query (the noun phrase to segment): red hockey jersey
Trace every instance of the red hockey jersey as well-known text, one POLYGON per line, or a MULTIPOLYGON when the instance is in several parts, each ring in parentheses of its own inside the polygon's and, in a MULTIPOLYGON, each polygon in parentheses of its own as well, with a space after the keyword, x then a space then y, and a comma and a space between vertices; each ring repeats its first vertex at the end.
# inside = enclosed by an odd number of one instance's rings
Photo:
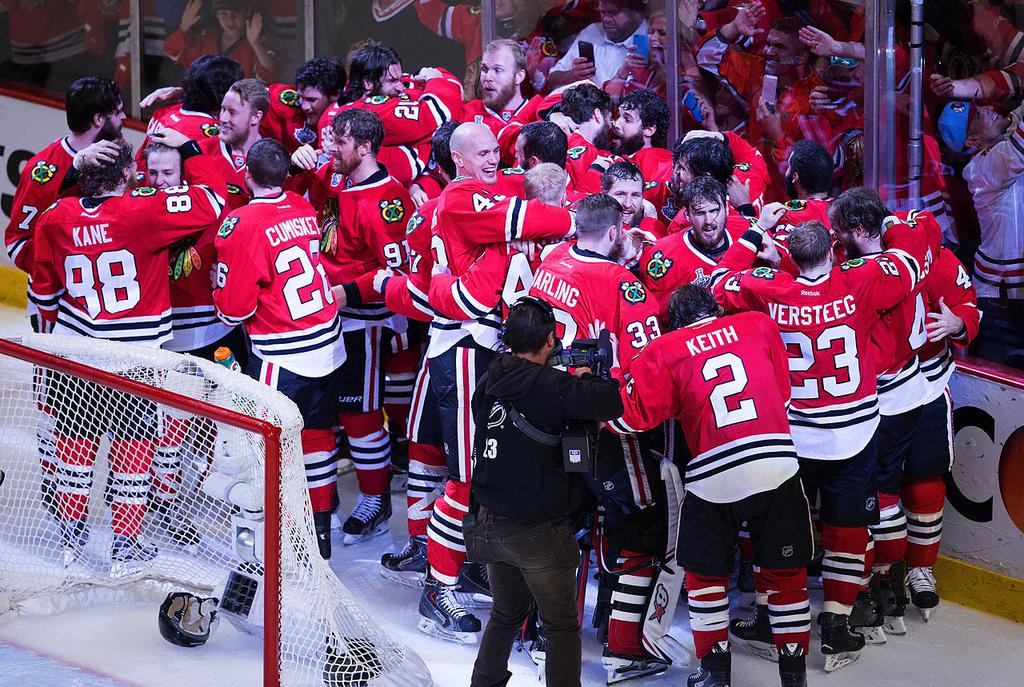
POLYGON ((183 165, 185 177, 189 183, 207 185, 225 198, 230 209, 236 209, 249 202, 250 194, 245 182, 245 156, 233 151, 220 138, 210 138, 197 142, 202 155, 185 156, 183 165))
POLYGON ((718 318, 707 318, 667 334, 652 342, 631 364, 632 379, 623 390, 624 416, 610 424, 619 431, 637 431, 653 428, 666 419, 679 419, 692 457, 686 465, 684 477, 687 489, 706 501, 731 504, 756 493, 773 490, 798 472, 798 461, 785 410, 790 393, 786 354, 773 321, 759 313, 744 313, 718 318))
POLYGON ((220 225, 219 220, 196 236, 176 243, 169 248, 169 261, 170 297, 172 324, 172 338, 162 347, 177 352, 193 351, 214 343, 228 334, 231 329, 218 318, 215 310, 210 275, 216 261, 215 236, 220 225))
POLYGON ((299 94, 294 86, 287 84, 271 84, 269 88, 270 104, 269 110, 262 119, 260 125, 260 136, 276 140, 286 147, 290 154, 303 145, 315 145, 319 132, 305 125, 305 116, 300 106, 299 94))
POLYGON ((33 241, 36 224, 41 214, 61 197, 78 195, 77 172, 71 167, 76 150, 71 148, 65 136, 52 143, 29 160, 22 169, 10 211, 11 219, 4 236, 7 254, 17 267, 26 273, 31 273, 33 262, 33 241))
POLYGON ((48 321, 54 323, 53 333, 85 336, 155 346, 170 338, 172 329, 167 268, 167 248, 179 240, 198 233, 216 222, 224 209, 224 201, 206 187, 196 186, 157 190, 150 187, 138 187, 126 195, 100 198, 64 198, 49 208, 40 219, 29 295, 48 321))
POLYGON ((145 148, 150 143, 152 134, 165 128, 180 132, 190 139, 198 142, 217 137, 220 131, 219 120, 214 116, 204 112, 199 112, 183 109, 182 104, 175 104, 159 109, 153 113, 147 126, 146 137, 143 144, 136 152, 136 162, 140 173, 145 174, 146 169, 145 158, 145 148))
POLYGON ((487 125, 497 137, 500 131, 516 117, 527 114, 531 107, 531 101, 527 100, 522 101, 518 107, 497 112, 487 107, 480 98, 463 103, 462 121, 468 122, 473 121, 487 125))
POLYGON ((564 346, 569 347, 575 339, 596 338, 603 328, 617 337, 617 367, 625 374, 636 354, 661 333, 657 317, 657 304, 642 284, 624 267, 605 257, 572 244, 564 244, 557 247, 544 259, 536 273, 529 294, 549 302, 554 308, 558 334, 564 346))
MULTIPOLYGON (((725 251, 716 256, 704 252, 692 240, 691 229, 671 234, 646 247, 640 257, 638 265, 640 279, 657 305, 659 318, 663 325, 667 323, 668 302, 671 295, 679 286, 692 283, 705 287, 709 286, 711 277, 725 251)), ((732 210, 727 218, 725 236, 727 246, 731 245, 747 231, 755 222, 732 210)))
POLYGON ((399 275, 388 280, 384 292, 386 305, 389 310, 409 318, 425 322, 431 322, 435 314, 429 303, 429 293, 434 263, 433 254, 431 248, 432 228, 437 202, 436 198, 427 201, 414 212, 408 222, 406 229, 406 238, 409 254, 409 274, 399 275))
MULTIPOLYGON (((567 210, 546 205, 538 200, 526 201, 497 192, 496 187, 476 179, 464 178, 455 180, 445 188, 438 200, 433 227, 432 249, 435 263, 442 265, 456 278, 466 274, 483 253, 486 246, 521 241, 564 238, 574 232, 573 218, 567 210)), ((438 316, 433 321, 428 356, 433 357, 442 353, 468 334, 479 344, 486 347, 497 346, 497 335, 500 328, 500 308, 484 306, 463 290, 458 290, 451 295, 460 302, 460 308, 474 317, 461 320, 438 316)), ((486 276, 500 290, 506 274, 495 272, 486 276)), ((437 286, 431 283, 431 292, 437 286)))
POLYGON ((273 197, 255 198, 247 205, 231 212, 220 227, 215 242, 218 260, 214 298, 218 314, 229 326, 244 324, 254 355, 267 362, 276 364, 298 375, 314 378, 324 377, 339 367, 346 358, 338 309, 320 258, 321 235, 313 208, 302 197, 285 192, 273 197))
POLYGON ((919 406, 927 393, 927 380, 920 371, 917 351, 927 342, 926 321, 926 304, 922 292, 930 276, 929 271, 942 243, 942 230, 932 214, 915 210, 888 218, 886 223, 903 222, 917 231, 926 245, 926 253, 920 261, 922 275, 914 292, 895 307, 872 329, 872 340, 876 352, 880 409, 883 415, 895 415, 919 406))
POLYGON ((920 368, 928 383, 929 392, 923 403, 932 401, 944 392, 955 368, 951 347, 966 348, 977 336, 982 314, 978 309, 976 292, 966 269, 951 251, 943 247, 939 251, 922 291, 928 313, 940 312, 940 298, 950 310, 964 321, 963 330, 943 340, 933 342, 928 340, 918 353, 920 360, 920 368))
POLYGON ((568 140, 568 148, 565 168, 570 178, 570 185, 578 192, 587 194, 602 193, 600 181, 603 172, 619 158, 606 151, 600 150, 589 141, 577 133, 573 133, 568 140))
POLYGON ((868 444, 880 420, 871 332, 884 312, 902 302, 919 284, 927 248, 919 233, 906 225, 896 224, 885 235, 888 250, 874 257, 849 261, 814 280, 763 267, 752 269, 760 235, 752 230, 728 251, 712 281, 712 292, 726 310, 739 311, 753 310, 766 313, 777 323, 788 351, 793 400, 789 412, 793 438, 802 458, 835 461, 853 456, 868 444))
POLYGON ((672 152, 664 148, 652 147, 642 149, 627 158, 638 166, 642 172, 644 183, 644 198, 653 204, 656 209, 662 208, 671 194, 668 184, 673 175, 672 152))
POLYGON ((408 250, 406 242, 406 225, 415 208, 407 190, 382 168, 359 184, 346 183, 335 198, 336 211, 325 220, 322 228, 321 259, 331 284, 344 286, 348 302, 341 310, 344 330, 349 331, 371 326, 384 326, 405 331, 404 321, 398 322, 372 287, 373 277, 378 270, 387 267, 403 273, 408 270, 408 250))

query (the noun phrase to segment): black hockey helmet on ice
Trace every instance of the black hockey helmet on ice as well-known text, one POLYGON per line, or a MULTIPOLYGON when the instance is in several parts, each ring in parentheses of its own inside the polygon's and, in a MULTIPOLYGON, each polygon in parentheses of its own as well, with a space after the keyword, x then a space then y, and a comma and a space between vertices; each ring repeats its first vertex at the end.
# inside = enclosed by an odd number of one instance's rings
POLYGON ((217 623, 217 610, 218 600, 214 598, 203 598, 187 592, 171 592, 165 599, 160 607, 158 623, 160 632, 164 639, 173 644, 185 647, 195 647, 205 644, 217 623))

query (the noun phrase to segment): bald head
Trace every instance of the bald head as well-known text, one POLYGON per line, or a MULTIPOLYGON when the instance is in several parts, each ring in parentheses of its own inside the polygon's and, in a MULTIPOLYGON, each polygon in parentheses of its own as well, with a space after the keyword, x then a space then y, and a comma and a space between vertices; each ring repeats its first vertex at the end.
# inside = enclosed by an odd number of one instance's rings
POLYGON ((470 122, 459 125, 452 134, 450 142, 451 156, 459 176, 468 176, 492 184, 497 181, 497 173, 500 154, 497 140, 489 127, 480 123, 470 122))

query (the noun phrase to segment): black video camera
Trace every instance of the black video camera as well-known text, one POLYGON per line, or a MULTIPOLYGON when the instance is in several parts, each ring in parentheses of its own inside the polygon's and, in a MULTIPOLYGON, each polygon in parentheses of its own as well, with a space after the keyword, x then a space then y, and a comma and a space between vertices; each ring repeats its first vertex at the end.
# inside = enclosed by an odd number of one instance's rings
POLYGON ((548 366, 559 366, 567 368, 575 368, 586 367, 591 369, 594 374, 605 379, 609 379, 613 358, 612 346, 609 331, 602 329, 597 339, 578 339, 568 348, 563 348, 559 343, 548 360, 548 366))

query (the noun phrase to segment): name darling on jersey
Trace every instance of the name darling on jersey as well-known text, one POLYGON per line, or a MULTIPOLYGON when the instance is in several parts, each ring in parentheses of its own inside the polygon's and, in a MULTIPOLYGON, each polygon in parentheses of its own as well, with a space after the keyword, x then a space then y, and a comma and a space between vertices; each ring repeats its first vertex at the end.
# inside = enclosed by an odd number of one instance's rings
POLYGON ((579 290, 575 287, 567 284, 555 275, 546 271, 542 271, 534 282, 533 287, 543 292, 555 300, 569 307, 575 307, 578 303, 579 295, 579 290))

